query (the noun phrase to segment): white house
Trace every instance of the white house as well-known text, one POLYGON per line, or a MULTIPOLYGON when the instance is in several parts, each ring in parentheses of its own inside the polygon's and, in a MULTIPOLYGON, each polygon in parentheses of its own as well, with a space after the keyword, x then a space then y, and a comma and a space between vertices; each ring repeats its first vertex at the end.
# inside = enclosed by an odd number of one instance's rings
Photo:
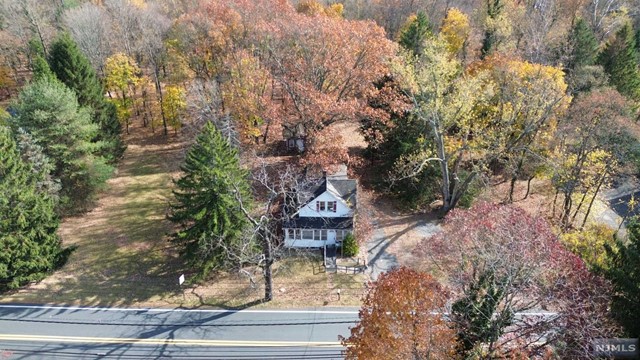
POLYGON ((295 212, 291 218, 283 224, 285 246, 303 248, 319 248, 327 245, 340 244, 346 235, 353 232, 353 223, 357 202, 357 187, 356 180, 347 179, 346 175, 342 176, 333 176, 327 177, 325 174, 315 189, 311 189, 311 195, 309 200, 295 212))

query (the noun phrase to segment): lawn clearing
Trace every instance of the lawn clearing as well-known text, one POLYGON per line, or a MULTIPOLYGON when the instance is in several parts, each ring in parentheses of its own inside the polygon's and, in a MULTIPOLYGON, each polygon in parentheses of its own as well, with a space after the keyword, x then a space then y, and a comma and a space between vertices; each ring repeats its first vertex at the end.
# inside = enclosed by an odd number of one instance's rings
POLYGON ((177 279, 180 271, 180 264, 165 237, 171 229, 171 224, 165 220, 167 205, 171 195, 172 174, 177 171, 181 156, 183 145, 180 141, 165 141, 161 135, 151 136, 143 128, 133 128, 128 140, 129 146, 115 176, 108 181, 106 192, 102 194, 93 210, 81 216, 68 218, 61 224, 59 231, 65 246, 77 246, 66 265, 47 279, 3 298, 1 301, 109 306, 114 305, 159 304, 171 302, 178 292, 177 279))

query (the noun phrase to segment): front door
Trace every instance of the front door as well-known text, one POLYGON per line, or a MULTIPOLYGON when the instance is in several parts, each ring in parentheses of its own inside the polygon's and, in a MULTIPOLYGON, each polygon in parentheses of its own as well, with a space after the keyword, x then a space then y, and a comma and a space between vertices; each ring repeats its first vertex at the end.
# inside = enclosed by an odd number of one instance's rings
POLYGON ((336 244, 336 231, 334 230, 327 230, 327 244, 336 244))

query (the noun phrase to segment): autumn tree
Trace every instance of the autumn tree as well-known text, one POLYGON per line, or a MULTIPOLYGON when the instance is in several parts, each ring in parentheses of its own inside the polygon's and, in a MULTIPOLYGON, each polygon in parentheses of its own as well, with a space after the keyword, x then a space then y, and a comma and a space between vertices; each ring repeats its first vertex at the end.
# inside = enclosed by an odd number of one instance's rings
POLYGON ((508 357, 516 351, 523 351, 530 356, 542 355, 547 345, 557 348, 568 346, 563 351, 578 353, 587 347, 592 337, 604 334, 612 329, 605 326, 608 315, 606 311, 607 296, 598 286, 607 287, 603 282, 589 273, 581 260, 563 248, 544 218, 528 216, 524 210, 511 206, 502 206, 483 203, 466 210, 456 209, 447 216, 440 233, 424 240, 414 249, 414 254, 425 261, 423 266, 436 270, 446 278, 457 297, 450 312, 458 333, 460 354, 466 356, 480 351, 490 357, 508 357), (559 310, 555 314, 527 317, 524 312, 552 306, 559 310), (536 343, 544 333, 547 338, 545 344, 536 343), (571 307, 581 305, 580 312, 571 307), (548 330, 560 329, 555 335, 548 330), (589 286, 588 281, 593 281, 594 287, 589 286), (572 342, 564 343, 570 337, 572 342))
POLYGON ((593 223, 586 226, 585 228, 566 233, 561 235, 561 239, 566 248, 579 256, 590 269, 607 268, 607 256, 605 251, 605 244, 612 245, 615 239, 615 229, 611 229, 608 225, 604 224, 593 223))
POLYGON ((238 248, 242 248, 244 232, 248 224, 241 207, 250 208, 251 196, 247 172, 240 167, 237 151, 228 144, 213 124, 207 123, 195 143, 188 152, 182 170, 184 174, 176 183, 177 189, 173 191, 176 201, 171 207, 169 219, 179 225, 180 229, 174 234, 172 241, 179 246, 182 256, 197 274, 197 278, 202 279, 213 271, 228 268, 234 264, 228 254, 234 254, 238 248))
POLYGON ((510 59, 495 55, 486 58, 469 71, 477 77, 484 78, 484 87, 494 95, 476 107, 477 120, 485 124, 486 146, 498 155, 492 160, 502 162, 511 177, 508 201, 512 203, 516 181, 520 179, 529 180, 539 172, 538 167, 544 165, 540 159, 545 157, 556 129, 558 121, 567 109, 570 100, 566 95, 567 86, 564 80, 564 73, 559 68, 510 59))
POLYGON ((552 180, 557 192, 563 194, 563 199, 560 218, 563 228, 567 229, 571 226, 579 211, 587 204, 586 213, 581 226, 585 224, 595 198, 605 183, 609 180, 619 164, 627 159, 630 149, 622 140, 626 132, 624 129, 629 121, 629 108, 625 99, 616 91, 612 89, 603 89, 579 96, 573 103, 566 116, 562 121, 557 138, 556 163, 552 180), (576 194, 580 194, 579 198, 575 199, 576 194))
POLYGON ((125 124, 127 135, 129 132, 130 119, 132 115, 133 99, 137 87, 141 81, 141 72, 135 60, 121 53, 113 56, 107 59, 105 67, 106 76, 105 81, 107 89, 117 91, 118 98, 114 100, 120 122, 125 124))
POLYGON ((0 125, 0 219, 0 244, 3 250, 0 254, 0 290, 13 289, 33 281, 41 280, 49 272, 53 270, 63 262, 64 252, 61 245, 61 241, 56 232, 60 223, 54 210, 54 203, 45 193, 38 191, 35 178, 29 164, 23 162, 8 127, 0 125))
POLYGON ((447 43, 449 52, 456 55, 460 55, 463 59, 466 53, 467 41, 471 31, 469 20, 466 15, 456 8, 451 8, 447 13, 440 30, 440 34, 447 43))
POLYGON ((178 86, 167 86, 165 89, 164 101, 162 102, 163 112, 168 124, 173 127, 175 132, 182 126, 182 116, 184 115, 184 111, 186 107, 186 102, 184 89, 178 86))
POLYGON ((371 283, 359 314, 360 322, 351 329, 351 337, 342 339, 343 345, 347 347, 345 359, 454 359, 455 334, 450 325, 443 315, 448 294, 432 276, 402 267, 380 275, 376 282, 371 283))
POLYGON ((396 72, 401 80, 403 89, 414 105, 412 115, 420 123, 423 139, 419 150, 397 161, 397 168, 394 176, 395 180, 412 178, 421 173, 423 169, 434 166, 439 173, 439 185, 443 203, 442 210, 444 214, 453 209, 467 190, 472 181, 479 175, 482 169, 475 164, 466 162, 470 153, 476 150, 476 146, 482 146, 481 137, 471 135, 483 133, 480 122, 472 121, 475 104, 482 101, 486 96, 482 89, 480 78, 466 77, 462 72, 461 65, 456 59, 451 58, 445 41, 438 39, 425 42, 426 46, 420 57, 405 57, 403 64, 396 67, 396 72))

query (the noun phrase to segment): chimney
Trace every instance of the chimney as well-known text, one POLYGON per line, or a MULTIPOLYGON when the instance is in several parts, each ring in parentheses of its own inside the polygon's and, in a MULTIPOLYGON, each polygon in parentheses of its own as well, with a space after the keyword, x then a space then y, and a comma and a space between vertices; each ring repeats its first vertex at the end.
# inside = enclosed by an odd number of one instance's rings
POLYGON ((327 173, 326 169, 323 169, 322 171, 322 175, 323 179, 327 180, 326 179, 327 177, 327 173))

